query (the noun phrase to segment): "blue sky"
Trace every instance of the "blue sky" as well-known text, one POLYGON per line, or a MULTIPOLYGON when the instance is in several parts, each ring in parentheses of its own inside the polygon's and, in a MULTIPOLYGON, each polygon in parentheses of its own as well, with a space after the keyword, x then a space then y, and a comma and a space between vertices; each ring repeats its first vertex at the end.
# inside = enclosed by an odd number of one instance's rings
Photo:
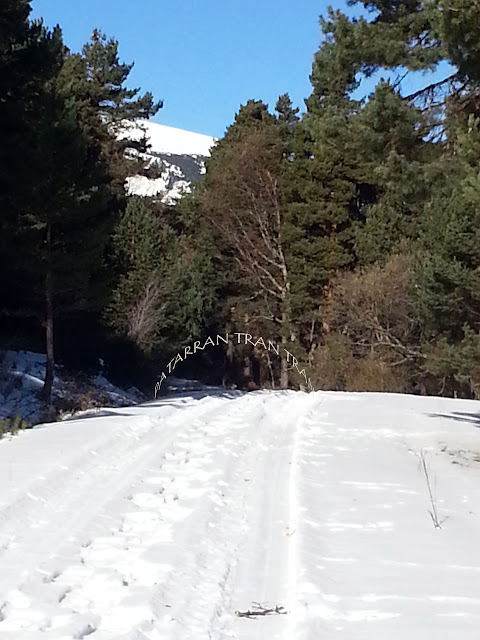
POLYGON ((279 95, 288 91, 294 103, 303 110, 303 101, 310 93, 309 76, 314 53, 319 47, 321 36, 318 18, 330 3, 343 8, 346 3, 305 0, 243 0, 239 2, 227 0, 83 0, 32 0, 33 17, 42 17, 50 28, 60 23, 66 44, 74 51, 79 51, 95 27, 119 39, 121 60, 136 63, 131 75, 131 84, 153 92, 156 98, 164 100, 164 106, 154 119, 164 124, 211 135, 221 138, 241 105, 251 98, 263 100, 273 107, 279 95))
MULTIPOLYGON (((345 11, 346 2, 339 0, 328 2, 321 0, 245 0, 235 2, 231 0, 81 0, 32 0, 33 18, 43 17, 49 27, 61 24, 65 41, 72 51, 79 51, 95 27, 119 40, 121 62, 135 62, 129 81, 130 86, 139 87, 144 91, 150 90, 156 98, 164 100, 164 106, 154 119, 160 123, 221 138, 231 123, 240 105, 251 99, 263 99, 272 109, 280 94, 288 91, 294 104, 304 111, 304 100, 312 92, 309 80, 314 53, 318 50, 321 40, 319 16, 325 14, 328 4, 345 11)), ((411 86, 414 91, 419 85, 415 81, 411 86)))

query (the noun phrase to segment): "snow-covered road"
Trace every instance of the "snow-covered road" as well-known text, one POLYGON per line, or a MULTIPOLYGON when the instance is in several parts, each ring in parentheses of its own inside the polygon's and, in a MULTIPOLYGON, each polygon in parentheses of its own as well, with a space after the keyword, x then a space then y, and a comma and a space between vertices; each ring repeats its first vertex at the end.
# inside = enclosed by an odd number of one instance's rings
POLYGON ((104 410, 96 417, 46 425, 0 442, 0 636, 1 640, 59 639, 124 640, 275 640, 378 640, 479 640, 480 629, 480 402, 374 394, 259 392, 247 394, 220 392, 208 396, 201 392, 165 399, 140 407, 104 410), (423 451, 441 529, 433 526, 427 479, 418 459, 423 451), (279 612, 253 617, 243 614, 257 610, 257 604, 279 612))

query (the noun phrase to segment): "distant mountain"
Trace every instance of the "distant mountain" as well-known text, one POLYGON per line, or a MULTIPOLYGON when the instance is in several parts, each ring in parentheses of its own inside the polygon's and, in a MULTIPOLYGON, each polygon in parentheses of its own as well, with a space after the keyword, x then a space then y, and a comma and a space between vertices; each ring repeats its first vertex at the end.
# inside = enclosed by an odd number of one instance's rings
POLYGON ((129 194, 148 196, 158 196, 164 204, 174 204, 180 197, 183 191, 189 191, 191 183, 196 180, 201 180, 205 172, 205 160, 209 157, 211 148, 217 140, 212 137, 147 121, 139 121, 128 131, 128 138, 135 140, 142 138, 144 129, 151 146, 148 153, 144 155, 150 166, 159 168, 161 176, 155 179, 139 176, 130 177, 127 181, 127 189, 129 194))

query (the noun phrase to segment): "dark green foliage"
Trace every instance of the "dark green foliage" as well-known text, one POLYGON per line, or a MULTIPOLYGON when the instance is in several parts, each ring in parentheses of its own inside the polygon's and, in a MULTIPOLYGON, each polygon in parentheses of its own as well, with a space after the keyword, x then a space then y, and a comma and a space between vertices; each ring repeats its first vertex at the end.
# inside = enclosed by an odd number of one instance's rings
POLYGON ((158 368, 163 360, 167 364, 171 357, 196 340, 204 340, 220 326, 223 312, 221 291, 224 286, 223 267, 218 257, 218 251, 207 229, 199 224, 199 197, 196 191, 185 198, 173 213, 145 198, 129 197, 126 211, 117 227, 114 239, 114 265, 119 277, 106 312, 106 319, 120 339, 130 341, 139 352, 156 360, 158 368))
POLYGON ((125 137, 134 120, 147 119, 156 114, 162 106, 163 102, 154 102, 153 96, 148 92, 141 96, 138 89, 129 89, 125 86, 134 64, 124 64, 119 61, 118 52, 119 43, 114 38, 109 39, 98 30, 94 30, 90 42, 83 47, 81 54, 75 54, 67 56, 62 74, 62 80, 67 90, 75 95, 83 125, 87 131, 93 144, 100 145, 102 156, 108 166, 110 182, 114 195, 122 201, 124 197, 124 183, 126 177, 142 171, 145 164, 137 154, 146 150, 146 139, 130 140, 125 137))
POLYGON ((379 83, 374 93, 357 118, 357 133, 365 182, 370 185, 370 201, 364 202, 363 213, 366 221, 356 228, 355 250, 360 263, 364 264, 384 260, 392 253, 404 247, 405 243, 417 237, 425 203, 437 178, 433 175, 431 166, 438 156, 440 151, 425 139, 428 133, 428 123, 425 116, 417 109, 405 103, 389 83, 379 83))
POLYGON ((355 108, 356 104, 350 99, 350 95, 358 86, 357 74, 360 69, 356 47, 354 26, 341 12, 329 9, 329 19, 320 18, 320 22, 325 39, 319 50, 315 55, 310 79, 313 89, 312 95, 306 102, 309 112, 319 114, 324 109, 330 107, 338 107, 341 113, 355 108))
POLYGON ((299 111, 299 108, 294 108, 289 96, 287 93, 280 96, 277 101, 275 108, 275 110, 278 115, 278 121, 285 124, 287 126, 291 127, 297 123, 298 123, 300 119, 298 115, 299 111))
POLYGON ((96 30, 81 54, 70 54, 63 44, 60 28, 48 31, 41 22, 28 23, 29 3, 6 3, 0 10, 0 124, 2 136, 0 151, 0 267, 12 277, 2 279, 0 286, 2 305, 0 312, 6 317, 35 318, 46 327, 47 357, 47 375, 45 398, 49 398, 53 373, 55 321, 86 314, 100 314, 112 279, 105 271, 106 251, 114 224, 125 198, 124 179, 143 164, 137 159, 127 160, 126 153, 131 146, 140 151, 145 148, 144 141, 131 144, 116 140, 126 118, 149 117, 160 108, 149 93, 139 98, 137 89, 129 90, 124 85, 132 66, 120 64, 117 53, 118 42, 107 39, 96 30))
MULTIPOLYGON (((62 342, 69 329, 82 343, 88 330, 94 337, 83 351, 91 368, 101 356, 116 381, 146 381, 183 348, 216 333, 245 332, 277 342, 315 370, 314 378, 322 388, 413 392, 480 397, 480 105, 480 3, 476 0, 353 0, 349 4, 364 11, 356 20, 333 8, 320 21, 324 38, 314 57, 305 114, 300 115, 286 92, 279 98, 272 113, 261 99, 242 104, 224 138, 217 143, 208 162, 205 181, 175 207, 166 207, 150 199, 125 196, 125 178, 147 169, 141 155, 147 141, 126 139, 129 121, 153 116, 162 104, 126 85, 132 66, 119 62, 118 43, 96 30, 82 52, 74 55, 64 48, 60 30, 29 22, 29 2, 5 0, 0 9, 0 267, 13 275, 0 281, 2 321, 14 317, 60 325, 62 342), (405 96, 403 79, 418 70, 423 72, 421 90, 405 96), (371 95, 361 97, 363 79, 379 78, 371 95), (449 64, 449 76, 440 80, 431 74, 449 64), (102 315, 109 326, 99 327, 102 315)), ((245 387, 298 385, 298 373, 251 344, 210 351, 182 364, 181 374, 216 376, 245 387)))
MULTIPOLYGON (((249 100, 245 105, 241 105, 239 111, 235 116, 234 123, 228 128, 224 138, 218 141, 212 151, 211 156, 207 161, 207 168, 211 171, 215 171, 215 164, 221 162, 222 158, 223 149, 239 141, 250 132, 263 130, 265 125, 272 124, 276 119, 269 113, 268 106, 263 101, 249 100)), ((207 170, 206 181, 208 185, 209 175, 207 170)))
POLYGON ((457 76, 461 81, 479 85, 480 79, 480 5, 477 0, 438 0, 438 9, 435 13, 434 22, 439 39, 444 43, 445 55, 457 69, 457 76))
POLYGON ((134 65, 121 64, 118 57, 118 42, 114 38, 109 39, 96 28, 92 33, 91 41, 83 47, 82 58, 84 62, 87 80, 91 84, 90 96, 98 112, 110 122, 119 125, 122 120, 133 120, 139 118, 148 119, 156 113, 162 106, 162 102, 155 103, 152 94, 149 92, 138 98, 139 89, 126 89, 125 83, 134 65))
POLYGON ((352 50, 356 50, 356 58, 364 73, 371 76, 379 67, 390 68, 403 67, 411 71, 422 70, 433 70, 440 61, 446 58, 444 44, 439 39, 435 28, 438 18, 437 2, 424 2, 420 0, 350 0, 349 4, 354 5, 362 4, 370 12, 369 19, 362 18, 349 22, 349 26, 345 25, 344 18, 330 14, 327 25, 328 31, 338 36, 339 29, 348 30, 352 50))
POLYGON ((313 89, 312 95, 306 102, 308 110, 306 117, 295 128, 292 160, 287 167, 286 179, 287 223, 285 229, 285 241, 288 246, 288 259, 291 272, 291 302, 293 315, 301 325, 301 334, 311 334, 304 346, 309 351, 313 344, 312 333, 317 334, 318 312, 325 288, 336 269, 352 267, 355 259, 353 248, 353 236, 354 224, 363 218, 362 208, 365 200, 370 198, 370 185, 365 184, 366 179, 360 161, 358 138, 355 134, 355 115, 360 105, 348 96, 356 87, 354 61, 343 51, 337 51, 334 39, 328 37, 315 57, 311 78, 313 89))
MULTIPOLYGON (((44 88, 53 85, 62 63, 63 49, 60 30, 48 33, 41 23, 30 24, 27 19, 30 3, 8 2, 0 8, 0 23, 2 31, 2 42, 0 46, 0 137, 2 141, 0 148, 0 266, 3 273, 10 272, 17 278, 28 261, 19 251, 22 241, 18 218, 37 195, 36 156, 39 143, 38 121, 46 107, 44 88), (26 161, 30 154, 34 156, 31 163, 26 161)), ((10 312, 16 308, 20 292, 19 280, 2 278, 0 284, 1 310, 10 312)))
POLYGON ((144 352, 149 353, 158 342, 160 338, 159 332, 165 325, 168 308, 167 286, 165 280, 169 266, 165 256, 165 248, 173 239, 167 228, 162 228, 154 210, 148 200, 133 196, 128 201, 127 207, 116 229, 113 242, 115 267, 119 275, 118 283, 113 292, 111 303, 107 309, 107 319, 118 335, 126 336, 144 352))
POLYGON ((201 209, 201 187, 197 187, 179 203, 175 213, 181 217, 182 231, 176 260, 172 266, 171 274, 175 289, 173 304, 175 308, 176 327, 182 327, 182 339, 186 345, 196 339, 206 337, 217 330, 221 331, 225 318, 226 291, 228 286, 228 264, 223 260, 218 245, 218 235, 211 229, 203 225, 201 209))
MULTIPOLYGON (((314 60, 311 78, 313 92, 306 102, 308 112, 300 121, 286 94, 276 104, 277 119, 270 115, 265 104, 254 100, 243 106, 210 162, 205 188, 217 203, 218 211, 236 211, 238 222, 246 209, 235 189, 242 170, 235 162, 252 131, 279 130, 283 160, 274 168, 281 187, 282 220, 279 238, 286 260, 289 290, 285 300, 290 334, 306 358, 323 344, 340 344, 334 334, 329 335, 326 306, 339 273, 359 273, 357 287, 366 287, 372 303, 356 319, 357 333, 348 348, 351 356, 341 356, 349 370, 344 381, 349 388, 374 388, 375 375, 383 380, 378 389, 408 390, 476 394, 475 362, 479 332, 478 193, 478 151, 475 140, 478 108, 476 24, 479 6, 457 0, 425 3, 414 0, 404 2, 384 1, 362 3, 370 15, 354 20, 332 9, 321 23, 325 38, 314 60), (399 311, 386 322, 367 318, 381 302, 375 292, 375 277, 380 286, 382 265, 391 265, 395 253, 401 253, 407 265, 396 275, 404 285, 399 311), (443 60, 454 66, 448 82, 432 82, 426 73, 424 89, 406 99, 401 94, 401 75, 409 71, 434 71, 443 60), (373 94, 362 100, 353 99, 363 77, 370 77, 381 68, 398 73, 397 81, 379 81, 373 94), (386 335, 374 352, 360 350, 357 344, 368 343, 371 336, 386 335), (358 269, 370 265, 365 275, 358 269), (228 163, 235 167, 229 176, 228 163), (223 184, 217 177, 227 175, 223 184)), ((243 291, 238 291, 245 319, 263 315, 253 282, 243 279, 243 291)), ((385 285, 382 303, 390 314, 396 303, 385 285)), ((228 247, 235 234, 233 228, 223 240, 228 247)))
POLYGON ((480 188, 478 168, 480 157, 480 132, 479 121, 470 116, 468 129, 458 134, 454 149, 454 154, 446 159, 450 174, 447 186, 433 195, 425 212, 416 263, 416 278, 413 294, 422 319, 423 340, 429 357, 426 366, 427 373, 439 381, 435 391, 457 392, 468 395, 472 393, 478 394, 480 380, 478 366, 478 337, 480 326, 480 188))

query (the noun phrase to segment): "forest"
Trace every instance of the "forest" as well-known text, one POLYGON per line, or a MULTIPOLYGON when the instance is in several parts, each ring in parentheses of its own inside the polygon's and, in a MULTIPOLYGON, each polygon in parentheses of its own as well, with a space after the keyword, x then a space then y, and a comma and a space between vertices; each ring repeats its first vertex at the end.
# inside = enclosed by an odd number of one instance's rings
POLYGON ((128 88, 131 64, 120 61, 117 41, 97 30, 79 53, 68 50, 60 30, 30 19, 30 0, 2 0, 0 14, 0 350, 23 349, 47 354, 43 400, 50 403, 55 364, 87 374, 104 362, 110 379, 118 384, 134 384, 153 396, 154 385, 167 364, 187 347, 216 335, 251 334, 253 341, 234 345, 221 343, 179 363, 174 374, 241 389, 303 389, 306 381, 293 364, 257 343, 260 337, 289 351, 307 371, 313 387, 318 390, 391 392, 480 399, 480 0, 352 0, 350 8, 362 10, 359 18, 332 8, 320 18, 319 49, 312 53, 311 90, 303 112, 293 106, 287 90, 272 107, 257 96, 240 106, 223 138, 213 147, 204 178, 174 206, 163 205, 158 199, 126 195, 125 180, 135 174, 154 176, 155 168, 144 163, 147 140, 133 141, 124 135, 132 121, 153 117, 163 107, 149 91, 128 88), (422 86, 411 94, 402 89, 412 75, 422 86))

